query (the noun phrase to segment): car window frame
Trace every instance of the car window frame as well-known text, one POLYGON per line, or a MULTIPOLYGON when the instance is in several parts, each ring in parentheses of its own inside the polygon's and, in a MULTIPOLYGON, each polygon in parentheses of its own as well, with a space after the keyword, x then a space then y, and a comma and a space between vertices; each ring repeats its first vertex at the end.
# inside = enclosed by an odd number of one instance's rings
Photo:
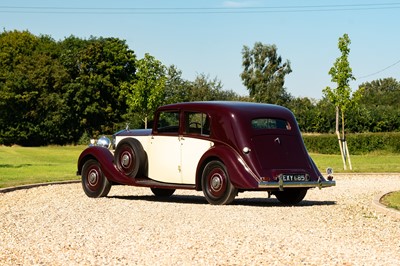
MULTIPOLYGON (((184 110, 182 116, 183 114, 183 124, 182 122, 183 129, 183 133, 184 135, 193 136, 198 136, 209 137, 211 134, 211 116, 207 113, 203 111, 184 110), (201 117, 200 128, 191 128, 190 125, 191 122, 188 116, 188 115, 192 115, 190 114, 197 115, 197 114, 201 115, 201 117)), ((198 122, 196 121, 191 121, 194 122, 198 122)))
POLYGON ((154 123, 153 130, 153 134, 160 135, 175 136, 179 136, 181 131, 181 111, 179 110, 174 109, 170 110, 163 110, 158 112, 157 115, 156 123, 154 123), (167 126, 166 127, 175 127, 178 129, 175 131, 167 131, 169 130, 164 131, 159 129, 163 127, 160 127, 159 124, 160 124, 162 120, 161 115, 167 113, 176 113, 177 115, 178 126, 173 125, 167 126))

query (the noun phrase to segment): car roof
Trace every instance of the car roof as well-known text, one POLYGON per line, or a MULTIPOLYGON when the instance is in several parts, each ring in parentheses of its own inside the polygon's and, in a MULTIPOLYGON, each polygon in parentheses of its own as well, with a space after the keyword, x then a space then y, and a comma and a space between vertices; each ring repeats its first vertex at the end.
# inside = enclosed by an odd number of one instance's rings
POLYGON ((207 113, 220 112, 234 114, 242 116, 243 115, 255 117, 269 116, 284 117, 292 116, 291 111, 284 107, 278 105, 270 104, 247 102, 225 101, 204 101, 200 102, 186 102, 166 105, 159 108, 160 111, 170 110, 174 109, 178 109, 209 112, 207 113))

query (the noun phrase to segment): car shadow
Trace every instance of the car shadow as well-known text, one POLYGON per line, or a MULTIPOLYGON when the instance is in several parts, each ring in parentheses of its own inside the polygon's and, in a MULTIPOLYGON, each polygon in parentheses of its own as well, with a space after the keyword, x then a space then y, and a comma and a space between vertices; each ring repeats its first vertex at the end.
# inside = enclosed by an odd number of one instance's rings
MULTIPOLYGON (((299 204, 295 205, 288 205, 280 203, 276 198, 236 198, 230 205, 244 206, 261 207, 296 207, 319 206, 323 206, 336 205, 336 201, 327 201, 303 200, 299 204)), ((131 196, 121 196, 115 195, 106 197, 109 198, 123 200, 139 201, 162 202, 171 203, 190 204, 209 204, 203 196, 187 195, 173 195, 169 197, 158 197, 153 195, 131 196)))

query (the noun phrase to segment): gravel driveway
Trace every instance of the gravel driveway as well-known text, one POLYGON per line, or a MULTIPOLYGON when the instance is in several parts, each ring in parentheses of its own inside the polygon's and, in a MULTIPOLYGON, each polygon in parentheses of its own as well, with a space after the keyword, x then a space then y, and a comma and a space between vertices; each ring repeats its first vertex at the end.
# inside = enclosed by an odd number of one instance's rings
POLYGON ((85 196, 80 184, 54 185, 21 190, 0 194, 0 265, 106 265, 324 265, 400 265, 400 221, 375 211, 371 204, 373 198, 381 192, 400 189, 400 175, 337 176, 337 187, 310 190, 300 206, 290 207, 281 206, 275 198, 267 199, 265 192, 241 193, 231 206, 213 206, 208 204, 199 192, 181 190, 168 200, 156 200, 149 189, 123 186, 116 186, 112 188, 108 198, 92 199, 85 196))

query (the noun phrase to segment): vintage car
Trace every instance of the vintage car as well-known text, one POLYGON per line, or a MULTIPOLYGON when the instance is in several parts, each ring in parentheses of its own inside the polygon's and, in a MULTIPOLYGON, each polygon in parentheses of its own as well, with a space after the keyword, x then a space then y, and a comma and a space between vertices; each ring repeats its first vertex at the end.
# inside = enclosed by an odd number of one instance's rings
POLYGON ((113 135, 112 142, 103 136, 93 145, 84 150, 79 157, 77 174, 81 175, 83 190, 90 197, 105 197, 113 184, 149 187, 156 197, 169 197, 178 189, 188 189, 203 191, 205 198, 210 204, 221 205, 231 203, 240 191, 267 191, 269 196, 273 195, 282 203, 292 205, 301 202, 309 189, 336 186, 331 174, 325 179, 310 157, 305 147, 295 118, 291 111, 278 105, 241 102, 190 102, 161 106, 155 113, 152 129, 122 130, 113 135))

